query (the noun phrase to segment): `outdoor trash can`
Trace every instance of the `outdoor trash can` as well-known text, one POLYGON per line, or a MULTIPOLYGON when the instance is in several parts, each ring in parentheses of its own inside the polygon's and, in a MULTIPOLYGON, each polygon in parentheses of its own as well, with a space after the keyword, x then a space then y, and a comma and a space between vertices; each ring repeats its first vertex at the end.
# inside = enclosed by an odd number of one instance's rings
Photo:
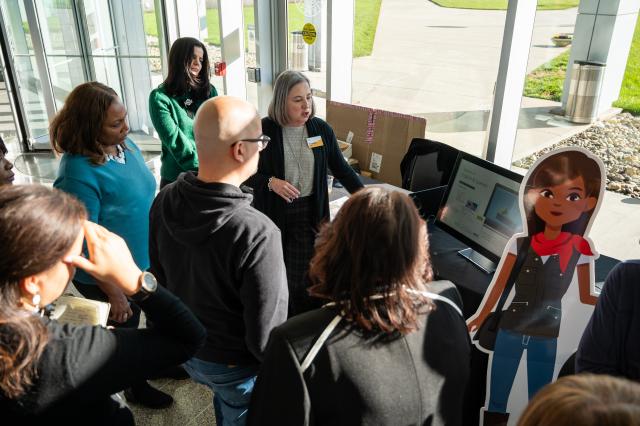
POLYGON ((565 117, 569 120, 575 123, 592 123, 596 118, 598 113, 597 109, 604 72, 606 64, 600 62, 582 61, 574 61, 571 79, 565 113, 565 117))

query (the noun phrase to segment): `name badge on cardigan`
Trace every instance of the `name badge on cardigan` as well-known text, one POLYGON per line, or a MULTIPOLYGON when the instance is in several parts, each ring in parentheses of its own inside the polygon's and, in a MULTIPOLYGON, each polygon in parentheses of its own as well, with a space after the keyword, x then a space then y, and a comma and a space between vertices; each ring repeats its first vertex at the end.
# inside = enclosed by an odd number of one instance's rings
POLYGON ((313 136, 315 137, 311 137, 307 138, 307 143, 309 148, 313 149, 314 148, 320 147, 324 145, 321 136, 313 136))

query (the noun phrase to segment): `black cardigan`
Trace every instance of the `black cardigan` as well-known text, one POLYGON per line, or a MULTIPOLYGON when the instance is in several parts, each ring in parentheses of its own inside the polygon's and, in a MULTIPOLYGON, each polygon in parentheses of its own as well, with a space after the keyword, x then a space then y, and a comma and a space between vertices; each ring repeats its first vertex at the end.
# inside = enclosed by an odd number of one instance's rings
POLYGON ((126 388, 135 382, 149 377, 171 366, 179 364, 189 359, 204 341, 206 333, 202 325, 181 301, 160 286, 157 292, 138 304, 154 324, 152 329, 117 329, 111 330, 101 327, 63 325, 55 321, 48 321, 49 341, 37 364, 38 377, 27 393, 17 399, 9 399, 0 394, 0 418, 2 424, 67 424, 106 425, 123 423, 122 412, 115 407, 110 395, 126 388))
MULTIPOLYGON (((420 328, 406 335, 391 337, 382 333, 368 337, 343 319, 331 333, 306 371, 301 374, 301 363, 316 340, 336 314, 334 309, 326 307, 295 316, 273 330, 253 392, 246 425, 399 425, 458 425, 462 423, 463 400, 470 371, 470 342, 464 318, 445 302, 434 300, 435 309, 419 317, 420 328)), ((461 308, 462 302, 454 285, 449 281, 430 282, 430 291, 445 296, 461 308)))
POLYGON ((577 373, 587 372, 591 373, 625 377, 635 381, 640 381, 640 260, 636 259, 619 263, 608 275, 605 282, 591 318, 584 332, 577 351, 575 364, 577 373))
MULTIPOLYGON (((327 188, 327 167, 351 194, 364 186, 358 176, 345 160, 340 150, 333 130, 326 122, 319 118, 315 117, 308 120, 306 124, 308 137, 321 136, 324 146, 313 149, 314 161, 313 192, 314 210, 313 224, 318 224, 329 217, 329 202, 327 188)), ((258 172, 244 183, 253 189, 254 195, 254 206, 266 214, 284 233, 284 215, 287 202, 274 192, 269 191, 267 186, 268 180, 271 176, 284 180, 284 157, 282 127, 266 116, 262 121, 262 132, 271 138, 271 142, 260 154, 258 172)))

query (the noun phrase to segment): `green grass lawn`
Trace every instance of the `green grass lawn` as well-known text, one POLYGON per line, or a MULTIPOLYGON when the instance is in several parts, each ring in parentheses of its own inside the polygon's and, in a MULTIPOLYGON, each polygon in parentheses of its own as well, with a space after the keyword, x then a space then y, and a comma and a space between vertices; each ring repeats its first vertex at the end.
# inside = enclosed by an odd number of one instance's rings
MULTIPOLYGON (((354 39, 354 57, 367 56, 371 54, 376 31, 380 7, 382 0, 356 0, 354 39)), ((205 39, 206 42, 217 46, 220 46, 219 21, 218 11, 215 9, 208 9, 206 14, 207 26, 209 30, 209 37, 205 39)), ((297 4, 288 4, 289 20, 289 31, 301 30, 305 22, 305 17, 297 4)), ((153 36, 157 36, 156 16, 154 12, 144 12, 144 27, 146 33, 153 36)), ((254 25, 254 8, 248 5, 244 10, 245 36, 245 47, 247 42, 247 36, 246 31, 247 25, 254 25)))
MULTIPOLYGON (((566 51, 550 61, 531 72, 525 79, 524 96, 560 101, 562 96, 563 86, 570 52, 566 51)), ((613 105, 623 109, 635 115, 640 115, 640 17, 637 22, 630 50, 619 98, 613 105)))
POLYGON ((546 63, 537 68, 528 75, 525 81, 524 96, 559 101, 561 100, 565 75, 570 53, 568 50, 546 63))
MULTIPOLYGON (((508 0, 430 0, 434 3, 442 7, 472 9, 495 10, 506 10, 507 8, 508 0)), ((554 10, 565 9, 578 6, 580 0, 538 0, 537 10, 554 10)))
POLYGON ((354 49, 353 53, 353 57, 370 56, 372 50, 376 32, 380 8, 382 0, 356 0, 355 7, 354 49))

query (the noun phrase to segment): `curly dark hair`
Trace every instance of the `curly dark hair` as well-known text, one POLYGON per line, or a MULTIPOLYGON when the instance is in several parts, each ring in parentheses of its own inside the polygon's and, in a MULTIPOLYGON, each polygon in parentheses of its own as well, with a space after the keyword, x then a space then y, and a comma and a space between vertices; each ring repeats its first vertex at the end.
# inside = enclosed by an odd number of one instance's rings
POLYGON ((117 93, 110 87, 95 81, 81 84, 74 88, 66 99, 63 107, 54 118, 49 127, 51 143, 56 152, 82 155, 88 157, 93 164, 99 165, 105 162, 105 152, 98 140, 108 111, 112 103, 118 99, 117 93))

